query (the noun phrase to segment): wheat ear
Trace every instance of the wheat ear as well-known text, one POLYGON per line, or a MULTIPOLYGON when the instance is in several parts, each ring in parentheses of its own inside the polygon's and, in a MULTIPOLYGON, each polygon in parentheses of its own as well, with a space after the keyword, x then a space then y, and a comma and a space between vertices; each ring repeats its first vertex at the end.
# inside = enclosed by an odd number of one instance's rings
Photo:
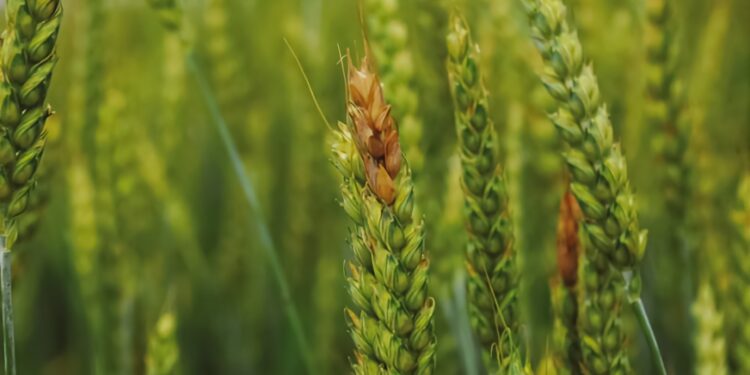
POLYGON ((613 131, 605 105, 601 101, 599 87, 591 64, 585 64, 582 48, 576 32, 567 24, 565 7, 561 0, 534 0, 526 4, 534 42, 544 61, 545 66, 541 78, 546 89, 559 103, 557 111, 550 116, 561 137, 570 146, 564 157, 572 177, 570 188, 579 203, 584 217, 582 229, 586 243, 586 255, 583 263, 586 294, 581 323, 583 327, 583 356, 585 370, 591 373, 628 372, 630 367, 624 350, 625 340, 620 314, 624 298, 623 288, 627 288, 629 301, 634 308, 642 328, 647 337, 653 359, 659 364, 660 372, 665 373, 659 350, 640 298, 640 279, 637 269, 645 251, 646 231, 640 229, 633 195, 628 181, 626 163, 619 146, 614 142, 613 131))
POLYGON ((652 129, 654 150, 661 164, 659 175, 664 206, 666 235, 665 247, 655 256, 655 261, 662 274, 657 281, 657 296, 663 303, 664 314, 660 314, 670 365, 675 367, 677 372, 688 372, 690 361, 682 359, 690 354, 690 325, 689 306, 693 296, 693 266, 690 260, 686 229, 686 211, 689 194, 688 174, 690 170, 685 158, 689 130, 682 112, 682 97, 678 75, 674 9, 672 0, 647 0, 646 4, 647 22, 645 29, 645 42, 647 50, 647 64, 646 68, 647 90, 645 105, 646 120, 652 129), (663 320, 668 316, 672 323, 663 320))
POLYGON ((418 95, 413 88, 415 67, 413 57, 409 45, 409 34, 408 27, 401 17, 400 5, 398 0, 365 0, 366 19, 369 35, 373 43, 371 47, 374 62, 377 66, 386 92, 386 97, 393 107, 393 113, 399 120, 399 132, 406 156, 413 171, 419 174, 424 163, 424 155, 422 151, 423 125, 418 113, 418 95))
POLYGON ((726 344, 723 333, 723 313, 717 310, 714 294, 711 284, 707 282, 703 282, 699 287, 697 297, 692 306, 692 315, 696 322, 695 338, 693 338, 696 355, 696 361, 695 374, 700 375, 725 375, 728 373, 726 360, 726 344))
POLYGON ((148 343, 148 350, 146 358, 146 375, 170 375, 178 373, 178 366, 180 354, 176 336, 177 322, 176 316, 170 309, 161 314, 149 336, 148 343))
POLYGON ((461 180, 464 196, 464 209, 468 240, 466 256, 469 277, 468 290, 471 323, 477 336, 488 354, 496 347, 502 369, 507 370, 510 363, 510 354, 518 345, 518 325, 516 319, 518 283, 518 274, 511 217, 508 207, 507 187, 503 179, 497 151, 497 136, 488 112, 487 92, 483 85, 479 66, 478 46, 472 42, 467 24, 461 16, 453 14, 450 21, 447 42, 449 57, 447 65, 452 91, 462 170, 461 180))
MULTIPOLYGON (((656 149, 664 164, 663 181, 664 202, 671 220, 679 223, 684 215, 687 190, 687 166, 684 160, 688 142, 688 131, 681 117, 682 102, 676 62, 676 44, 674 32, 673 5, 671 0, 648 0, 647 5, 647 14, 646 41, 648 61, 647 72, 647 97, 646 108, 647 120, 658 131, 656 149)), ((674 246, 675 250, 679 250, 679 246, 674 246)))
POLYGON ((732 323, 734 332, 732 339, 730 357, 738 373, 750 373, 750 325, 746 320, 750 313, 750 298, 747 298, 750 285, 750 173, 746 173, 740 182, 738 190, 738 200, 737 207, 732 214, 732 220, 735 225, 736 239, 733 248, 734 275, 732 292, 734 296, 732 304, 735 309, 732 323))
POLYGON ((5 6, 6 24, 0 51, 0 69, 2 77, 0 84, 0 194, 2 221, 2 294, 2 306, 5 368, 6 374, 15 374, 15 358, 10 274, 11 260, 9 252, 18 237, 18 216, 27 211, 32 191, 36 184, 36 171, 41 161, 46 139, 45 122, 52 112, 45 103, 53 69, 57 61, 55 46, 62 16, 62 6, 58 0, 7 0, 5 6))
POLYGON ((0 175, 0 197, 3 201, 2 213, 4 221, 4 233, 7 237, 7 244, 10 249, 17 237, 17 217, 26 211, 31 191, 35 185, 35 172, 40 162, 44 149, 46 134, 44 127, 46 120, 53 112, 44 104, 53 69, 57 61, 55 46, 62 15, 62 6, 58 0, 41 0, 37 1, 11 0, 6 3, 6 29, 4 33, 0 65, 3 77, 0 87, 0 120, 2 136, 0 140, 0 163, 2 171, 0 175))
POLYGON ((356 374, 394 373, 417 374, 431 374, 434 370, 435 339, 433 321, 435 302, 428 294, 428 281, 429 261, 425 258, 423 224, 415 208, 411 169, 403 161, 395 121, 391 114, 391 107, 385 101, 380 81, 365 58, 360 68, 356 68, 349 62, 348 85, 348 124, 340 124, 333 147, 335 165, 344 178, 342 187, 344 209, 353 222, 351 242, 356 260, 350 263, 349 291, 358 311, 346 310, 350 332, 356 347, 353 369, 356 374))

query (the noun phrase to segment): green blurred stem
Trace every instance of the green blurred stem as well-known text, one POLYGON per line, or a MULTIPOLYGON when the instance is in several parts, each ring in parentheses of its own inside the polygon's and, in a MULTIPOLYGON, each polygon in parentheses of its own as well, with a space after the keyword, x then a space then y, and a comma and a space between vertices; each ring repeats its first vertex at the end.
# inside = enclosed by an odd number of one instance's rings
POLYGON ((453 291, 446 290, 442 293, 442 297, 439 301, 444 314, 449 322, 454 335, 457 339, 459 352, 463 364, 464 374, 469 375, 480 375, 479 365, 480 356, 473 337, 469 320, 466 308, 467 304, 466 291, 466 277, 463 270, 458 270, 455 274, 453 282, 453 291))
POLYGON ((634 311, 638 320, 641 329, 647 341, 652 359, 657 364, 659 375, 667 375, 667 373, 655 335, 650 323, 643 303, 641 297, 630 300, 630 304, 634 311))
POLYGON ((0 235, 0 292, 2 295, 2 317, 3 339, 4 365, 4 371, 6 375, 16 375, 15 352, 14 321, 12 299, 12 279, 11 268, 12 258, 10 249, 6 248, 6 239, 5 235, 0 235))
POLYGON ((308 373, 315 374, 312 357, 302 325, 280 262, 269 230, 262 215, 258 199, 252 182, 247 174, 243 163, 227 125, 220 111, 218 104, 209 84, 204 72, 200 67, 195 56, 191 51, 186 54, 186 64, 193 75, 198 85, 223 144, 229 156, 232 168, 239 181, 252 216, 263 248, 270 264, 272 272, 280 290, 284 309, 294 334, 308 373))

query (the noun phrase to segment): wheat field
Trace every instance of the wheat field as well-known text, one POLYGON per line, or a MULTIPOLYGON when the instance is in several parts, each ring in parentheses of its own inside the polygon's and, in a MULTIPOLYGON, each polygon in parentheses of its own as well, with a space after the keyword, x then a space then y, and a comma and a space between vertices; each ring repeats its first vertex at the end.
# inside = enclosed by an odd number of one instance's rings
POLYGON ((743 0, 0 0, 0 291, 3 374, 175 375, 180 374, 592 374, 750 374, 750 87, 750 6, 743 0))

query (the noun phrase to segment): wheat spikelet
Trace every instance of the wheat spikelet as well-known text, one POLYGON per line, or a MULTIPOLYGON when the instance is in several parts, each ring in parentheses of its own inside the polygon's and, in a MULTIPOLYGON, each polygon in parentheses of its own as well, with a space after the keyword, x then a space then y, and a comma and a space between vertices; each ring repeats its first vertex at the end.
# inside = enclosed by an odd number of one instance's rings
POLYGON ((4 222, 4 233, 7 237, 8 247, 12 247, 18 235, 17 218, 27 210, 30 195, 36 184, 35 173, 41 160, 45 144, 45 122, 52 112, 45 104, 46 96, 54 66, 57 60, 55 46, 62 15, 62 6, 58 0, 41 0, 37 1, 11 0, 6 3, 6 29, 3 36, 0 67, 3 77, 0 86, 0 121, 2 132, 0 139, 0 161, 2 172, 0 176, 0 197, 3 201, 2 214, 4 222))
POLYGON ((393 106, 394 115, 399 119, 399 132, 406 155, 412 169, 418 174, 422 169, 424 162, 424 156, 421 150, 423 134, 423 125, 418 114, 418 96, 413 88, 414 74, 414 60, 408 44, 409 34, 407 24, 400 19, 399 0, 365 0, 366 19, 370 38, 373 43, 370 47, 381 76, 388 100, 393 106))
POLYGON ((560 0, 536 0, 526 4, 534 41, 545 62, 545 68, 541 78, 548 91, 559 103, 557 111, 551 117, 561 137, 571 148, 564 156, 572 177, 571 188, 583 212, 582 232, 586 241, 586 256, 583 262, 583 277, 586 299, 584 303, 581 323, 583 328, 583 357, 585 370, 593 374, 629 372, 629 362, 623 350, 625 338, 621 326, 620 311, 624 301, 622 272, 634 272, 635 276, 630 287, 631 297, 640 295, 640 279, 636 271, 645 250, 646 232, 640 230, 633 196, 629 185, 625 160, 618 145, 614 143, 612 126, 605 106, 601 101, 598 84, 591 65, 584 63, 582 48, 574 29, 570 28, 566 19, 566 8, 560 0))
POLYGON ((423 225, 415 209, 410 167, 403 162, 395 121, 391 114, 391 107, 385 101, 379 79, 365 58, 360 68, 355 68, 350 61, 348 81, 348 107, 349 124, 340 124, 333 147, 335 165, 344 178, 342 206, 353 222, 351 241, 356 261, 350 264, 349 291, 359 312, 347 310, 350 332, 356 347, 353 369, 356 374, 398 373, 431 374, 434 369, 435 338, 433 325, 434 301, 427 293, 429 262, 424 256, 424 240, 423 225))
POLYGON ((37 185, 30 193, 27 210, 24 215, 19 216, 18 221, 18 236, 17 243, 20 244, 30 241, 35 235, 44 216, 52 194, 51 186, 56 183, 57 172, 60 168, 61 149, 60 144, 61 139, 60 123, 57 118, 53 117, 48 120, 47 129, 51 130, 47 135, 46 143, 45 162, 40 164, 36 173, 36 180, 43 182, 37 185))
POLYGON ((507 187, 503 179, 497 152, 497 136, 488 113, 487 95, 479 68, 478 48, 471 40, 466 22, 459 16, 454 14, 451 18, 447 43, 449 55, 448 68, 454 102, 455 118, 462 168, 462 184, 465 202, 465 219, 469 237, 467 246, 468 290, 471 323, 477 336, 491 358, 493 348, 499 351, 502 372, 507 371, 510 363, 510 354, 518 345, 516 313, 517 308, 518 274, 510 212, 508 208, 507 187))

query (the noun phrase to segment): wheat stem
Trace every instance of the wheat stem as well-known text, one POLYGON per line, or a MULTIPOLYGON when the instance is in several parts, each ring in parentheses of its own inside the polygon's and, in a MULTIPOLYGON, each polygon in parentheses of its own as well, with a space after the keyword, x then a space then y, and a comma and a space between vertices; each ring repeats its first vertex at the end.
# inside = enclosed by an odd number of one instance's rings
POLYGON ((640 327, 646 339, 652 360, 657 364, 658 373, 661 375, 667 375, 667 373, 655 335, 648 318, 648 316, 641 298, 639 297, 629 302, 637 318, 640 327))
POLYGON ((197 84, 226 151, 229 157, 231 166, 239 182, 256 228, 256 232, 260 239, 261 245, 268 259, 274 277, 279 287, 283 306, 297 341, 298 346, 308 373, 314 374, 313 360, 304 331, 280 262, 278 258, 274 243, 264 219, 253 183, 245 170, 244 165, 214 96, 209 85, 207 78, 198 64, 196 57, 189 51, 186 57, 186 64, 197 84))
POLYGON ((209 81, 189 45, 190 41, 183 23, 181 8, 177 5, 175 0, 148 0, 151 5, 158 13, 165 28, 176 33, 182 33, 182 39, 186 46, 186 53, 185 57, 186 65, 197 84, 212 121, 218 132, 222 143, 229 157, 231 167, 237 178, 241 188, 257 233, 280 292, 282 304, 304 362, 308 374, 315 374, 313 359, 301 321, 282 267, 277 255, 277 251, 261 209, 253 183, 247 173, 239 152, 220 109, 217 99, 210 86, 209 81))
POLYGON ((455 328, 458 332, 460 352, 461 352, 464 365, 465 375, 480 375, 479 355, 479 351, 473 339, 471 330, 470 321, 465 307, 468 303, 466 285, 466 276, 464 272, 459 270, 454 277, 453 286, 453 299, 449 299, 447 303, 453 302, 454 308, 454 319, 449 319, 459 327, 455 328))
POLYGON ((5 247, 6 241, 5 236, 0 235, 0 284, 2 296, 2 317, 3 339, 4 366, 5 374, 10 375, 16 375, 15 349, 14 318, 12 299, 12 285, 11 281, 12 275, 11 269, 12 263, 12 255, 9 249, 5 247))

